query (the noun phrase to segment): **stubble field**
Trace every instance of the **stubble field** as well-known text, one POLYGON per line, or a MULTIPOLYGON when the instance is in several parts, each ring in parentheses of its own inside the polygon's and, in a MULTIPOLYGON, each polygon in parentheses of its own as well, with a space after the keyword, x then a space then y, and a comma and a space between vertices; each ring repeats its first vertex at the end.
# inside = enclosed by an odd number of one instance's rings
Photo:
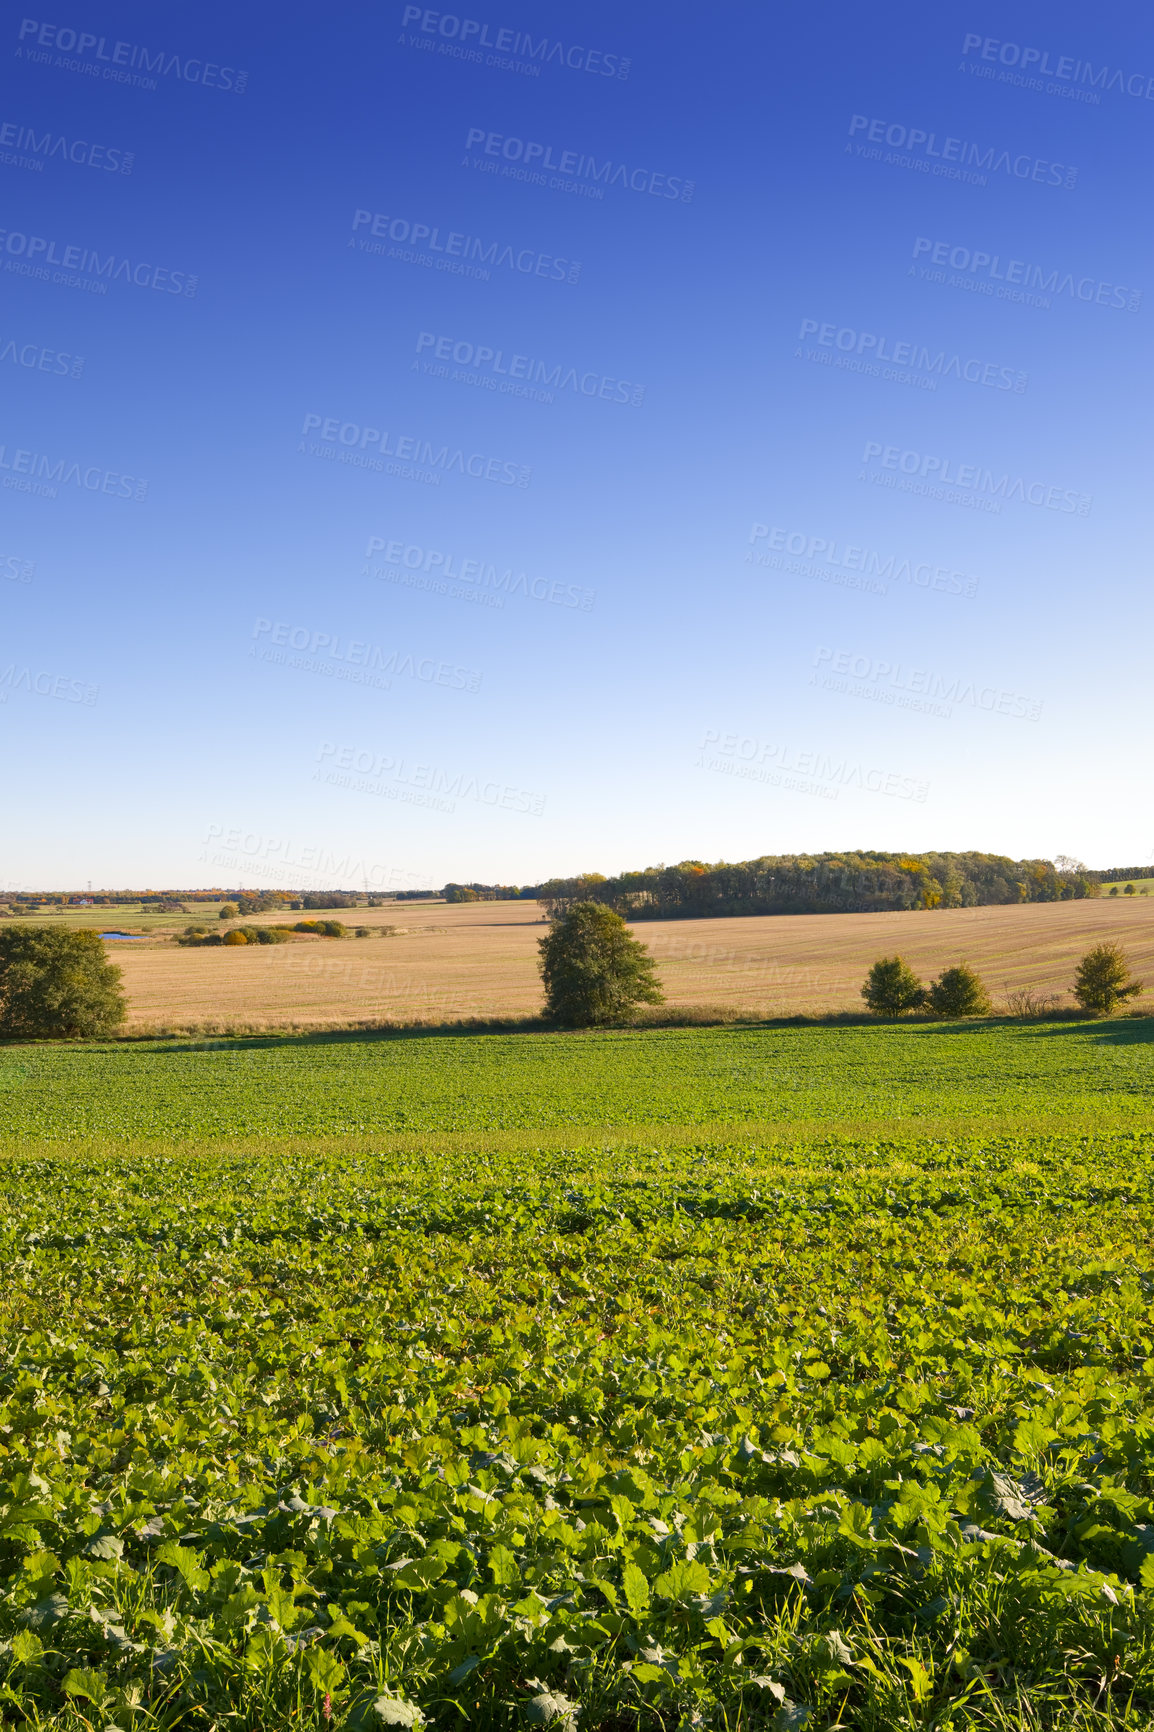
MULTIPOLYGON (((394 936, 336 941, 302 937, 290 945, 221 949, 180 949, 155 937, 108 947, 124 971, 132 1026, 159 1028, 322 1024, 370 1019, 417 1020, 529 1015, 541 1007, 536 941, 546 929, 536 902, 459 904, 351 910, 346 919, 378 929, 395 924, 394 936)), ((963 958, 982 974, 996 1001, 1020 986, 1066 997, 1078 957, 1092 944, 1113 939, 1121 944, 1154 996, 1154 899, 1137 898, 907 913, 766 917, 637 923, 636 931, 656 956, 670 1006, 716 1006, 761 1017, 862 1009, 858 989, 875 958, 898 949, 926 978, 963 958)), ((290 923, 301 916, 259 916, 263 924, 290 923)))

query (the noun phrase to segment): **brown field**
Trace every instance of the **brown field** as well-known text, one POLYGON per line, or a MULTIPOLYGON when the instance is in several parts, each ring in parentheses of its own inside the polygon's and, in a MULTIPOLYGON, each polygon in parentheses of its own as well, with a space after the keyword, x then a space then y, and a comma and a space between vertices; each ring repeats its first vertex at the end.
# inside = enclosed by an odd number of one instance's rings
MULTIPOLYGON (((540 908, 531 901, 360 909, 342 916, 351 924, 397 927, 392 936, 337 940, 299 936, 291 945, 183 950, 157 937, 106 947, 123 969, 132 1027, 171 1028, 334 1024, 375 1019, 418 1020, 529 1015, 541 1006, 535 940, 546 930, 540 908)), ((1136 898, 906 913, 768 917, 638 923, 635 929, 657 958, 671 1007, 715 1006, 760 1017, 862 1009, 859 990, 868 966, 879 956, 899 950, 924 979, 963 959, 980 972, 997 1004, 1008 990, 1026 987, 1067 998, 1076 959, 1094 942, 1118 940, 1154 1000, 1154 898, 1136 898)))

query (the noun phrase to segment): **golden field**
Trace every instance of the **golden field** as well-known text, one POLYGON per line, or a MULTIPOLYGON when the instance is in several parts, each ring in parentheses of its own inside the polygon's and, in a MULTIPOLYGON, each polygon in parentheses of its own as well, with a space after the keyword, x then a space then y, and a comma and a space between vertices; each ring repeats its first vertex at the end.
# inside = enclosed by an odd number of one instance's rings
MULTIPOLYGON (((301 935, 288 945, 183 950, 158 933, 134 943, 109 943, 108 952, 123 968, 132 1026, 161 1028, 310 1025, 381 1019, 405 1021, 532 1014, 541 1004, 536 942, 546 929, 542 910, 532 901, 465 904, 413 904, 349 911, 341 919, 375 929, 372 938, 329 940, 301 935)), ((873 960, 898 950, 925 979, 963 959, 979 970, 997 1004, 1008 991, 1026 987, 1067 998, 1075 963, 1089 945, 1111 939, 1123 944, 1135 972, 1154 999, 1154 897, 922 912, 737 918, 638 923, 634 928, 656 957, 670 1007, 713 1006, 760 1017, 863 1009, 858 990, 873 960)), ((294 915, 256 917, 260 924, 293 923, 294 915)))

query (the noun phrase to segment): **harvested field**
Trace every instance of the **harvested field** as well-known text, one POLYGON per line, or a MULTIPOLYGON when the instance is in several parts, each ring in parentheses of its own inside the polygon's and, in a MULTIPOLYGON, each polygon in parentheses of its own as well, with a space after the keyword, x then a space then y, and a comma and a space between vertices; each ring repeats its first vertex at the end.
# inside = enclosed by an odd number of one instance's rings
MULTIPOLYGON (((536 940, 545 930, 540 907, 531 901, 355 910, 344 918, 365 926, 397 928, 393 935, 336 941, 300 936, 291 945, 226 949, 180 949, 156 937, 108 947, 123 968, 132 1026, 145 1027, 317 1025, 380 1018, 403 1020, 526 1015, 540 1008, 536 940)), ((982 974, 996 1002, 1023 986, 1066 1001, 1076 959, 1094 942, 1119 941, 1154 997, 1154 897, 924 912, 766 917, 638 923, 636 930, 656 956, 671 1007, 712 1006, 763 1016, 862 1009, 859 987, 872 960, 899 950, 923 977, 964 959, 982 974)))

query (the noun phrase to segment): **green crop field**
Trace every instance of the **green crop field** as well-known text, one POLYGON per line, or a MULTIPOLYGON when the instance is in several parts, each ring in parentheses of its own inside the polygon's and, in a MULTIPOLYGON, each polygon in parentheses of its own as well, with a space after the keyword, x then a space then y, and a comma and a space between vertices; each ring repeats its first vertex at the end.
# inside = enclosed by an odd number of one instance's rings
POLYGON ((819 1027, 6 1047, 0 1058, 0 1717, 5 1725, 80 1729, 401 1727, 611 1729, 1151 1728, 1154 1714, 1154 1021, 819 1027))

